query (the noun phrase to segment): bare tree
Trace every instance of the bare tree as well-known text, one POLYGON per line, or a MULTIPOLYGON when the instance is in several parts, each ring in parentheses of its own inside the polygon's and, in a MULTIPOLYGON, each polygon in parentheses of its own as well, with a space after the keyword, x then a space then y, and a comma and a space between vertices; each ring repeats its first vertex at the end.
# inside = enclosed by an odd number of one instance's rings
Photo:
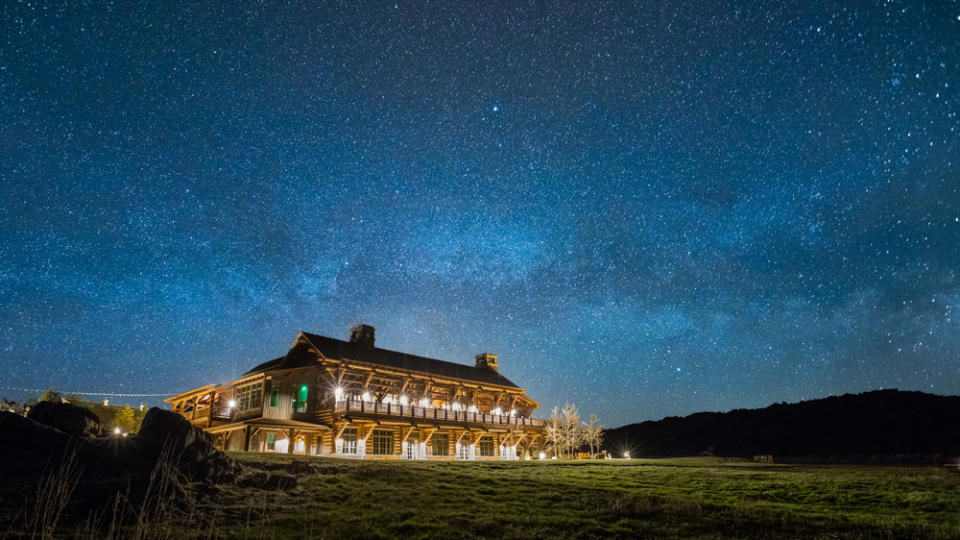
POLYGON ((546 440, 552 445, 554 454, 555 455, 559 456, 560 451, 564 434, 563 430, 564 422, 557 407, 554 407, 549 418, 546 422, 546 440))
POLYGON ((581 427, 580 415, 577 407, 573 404, 567 403, 562 410, 561 445, 566 457, 573 457, 574 450, 579 447, 584 440, 584 433, 581 427))
POLYGON ((596 457, 597 454, 602 445, 603 439, 603 432, 604 426, 597 423, 597 418, 595 414, 591 414, 589 423, 583 423, 583 429, 586 441, 589 445, 591 458, 596 457))

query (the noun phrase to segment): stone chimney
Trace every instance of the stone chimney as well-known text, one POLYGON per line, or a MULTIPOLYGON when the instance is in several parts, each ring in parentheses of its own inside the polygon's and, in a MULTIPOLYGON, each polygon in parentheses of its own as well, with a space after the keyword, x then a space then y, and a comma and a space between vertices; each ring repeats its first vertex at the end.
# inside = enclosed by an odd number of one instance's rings
POLYGON ((375 343, 375 328, 371 326, 362 324, 351 327, 350 342, 365 347, 373 348, 375 343))
POLYGON ((498 359, 497 355, 486 353, 481 353, 475 356, 476 368, 483 368, 498 372, 498 359))

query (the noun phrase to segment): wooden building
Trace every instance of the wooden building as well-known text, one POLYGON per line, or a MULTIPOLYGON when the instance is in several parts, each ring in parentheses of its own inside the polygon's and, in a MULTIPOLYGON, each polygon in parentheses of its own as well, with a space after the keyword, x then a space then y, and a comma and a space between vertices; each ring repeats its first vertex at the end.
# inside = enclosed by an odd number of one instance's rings
POLYGON ((167 399, 173 410, 217 437, 220 447, 227 450, 276 452, 360 458, 399 459, 517 459, 536 454, 544 444, 544 422, 530 417, 539 404, 525 395, 525 391, 499 373, 497 355, 486 353, 477 355, 473 366, 420 357, 374 347, 374 327, 360 325, 352 328, 349 342, 301 332, 286 355, 259 365, 227 385, 207 385, 167 399))

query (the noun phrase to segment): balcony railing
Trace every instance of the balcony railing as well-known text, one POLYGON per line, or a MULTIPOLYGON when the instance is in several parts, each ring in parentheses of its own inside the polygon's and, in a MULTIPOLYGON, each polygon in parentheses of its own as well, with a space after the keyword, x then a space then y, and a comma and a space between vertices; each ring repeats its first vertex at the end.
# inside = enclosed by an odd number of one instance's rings
POLYGON ((358 400, 343 400, 336 402, 335 411, 344 413, 349 412, 356 412, 368 414, 376 414, 433 420, 438 420, 519 426, 543 427, 544 420, 504 415, 497 415, 423 407, 407 405, 377 403, 358 400))

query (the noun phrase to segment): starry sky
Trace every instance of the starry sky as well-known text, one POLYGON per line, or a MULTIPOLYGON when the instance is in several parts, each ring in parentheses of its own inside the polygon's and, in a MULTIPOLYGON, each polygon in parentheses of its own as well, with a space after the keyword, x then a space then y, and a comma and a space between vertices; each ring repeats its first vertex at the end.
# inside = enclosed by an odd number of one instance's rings
POLYGON ((380 347, 466 363, 482 350, 500 354, 501 371, 548 408, 571 401, 609 426, 706 410, 724 410, 890 387, 960 394, 960 2, 860 2, 310 2, 140 2, 12 0, 0 3, 0 385, 5 396, 23 397, 19 388, 170 394, 234 378, 255 364, 284 354, 300 330, 346 339, 351 324, 372 324, 380 347))

